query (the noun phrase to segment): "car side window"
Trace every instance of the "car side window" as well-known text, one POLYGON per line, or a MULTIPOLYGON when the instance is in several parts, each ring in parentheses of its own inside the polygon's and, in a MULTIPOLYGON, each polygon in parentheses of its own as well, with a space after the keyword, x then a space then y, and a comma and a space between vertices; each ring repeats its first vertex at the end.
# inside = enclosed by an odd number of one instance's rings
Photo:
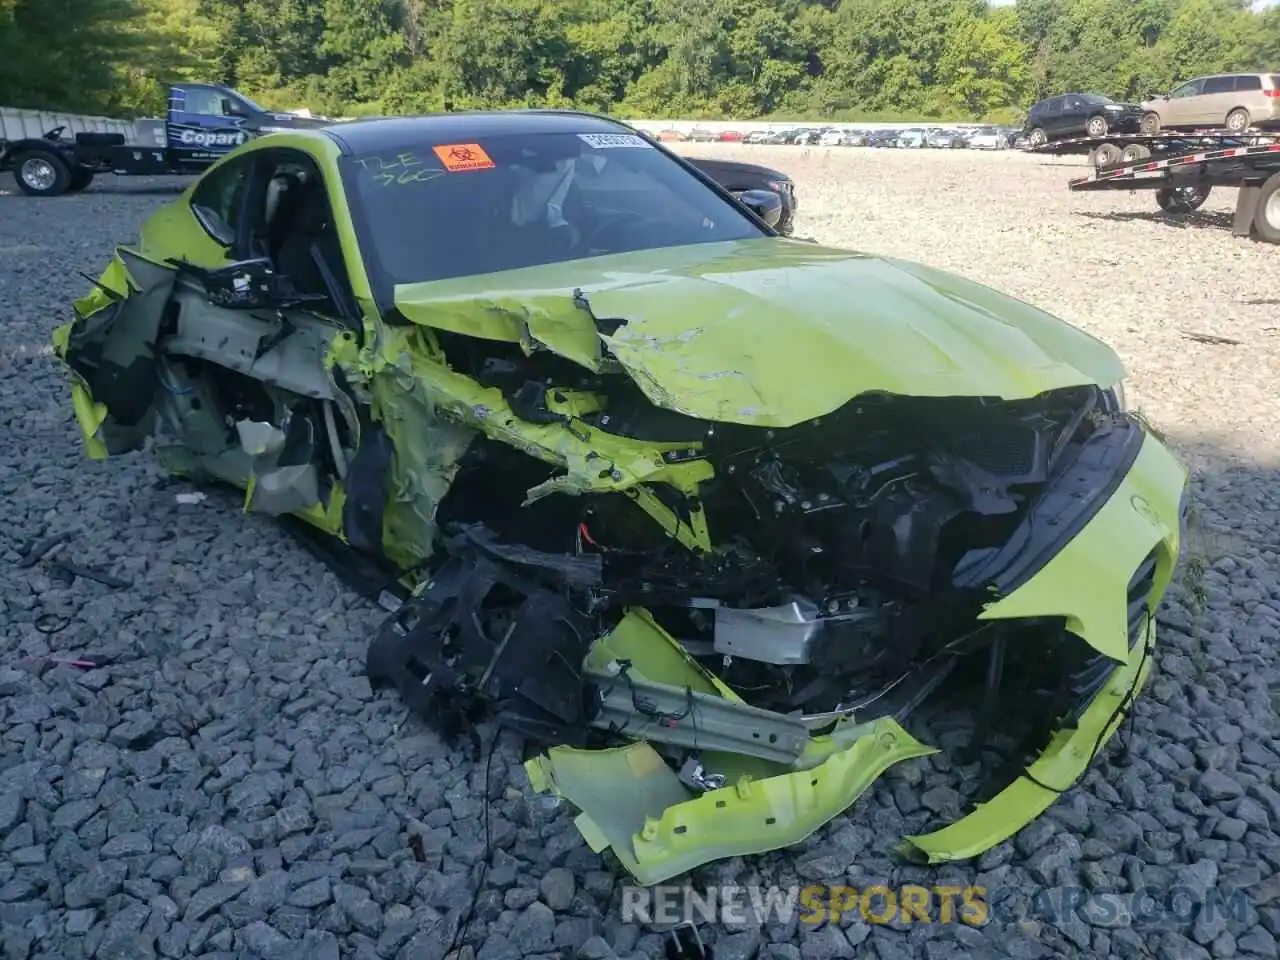
POLYGON ((195 216, 207 233, 221 243, 228 244, 233 241, 238 225, 240 209, 252 161, 250 157, 242 157, 227 162, 207 174, 198 185, 192 195, 190 202, 195 216))
POLYGON ((1257 91, 1262 89, 1262 78, 1257 75, 1241 75, 1234 78, 1235 81, 1234 86, 1234 91, 1257 91))
POLYGON ((1235 78, 1229 77, 1212 77, 1207 79, 1204 84, 1203 91, 1204 94, 1216 94, 1230 92, 1235 88, 1235 78))
POLYGON ((187 87, 184 112, 208 116, 219 116, 223 114, 222 105, 222 94, 218 91, 210 88, 200 87, 187 87))
POLYGON ((1084 102, 1081 97, 1072 95, 1064 98, 1064 109, 1069 110, 1076 110, 1080 109, 1084 106, 1084 102))
MULTIPOLYGON (((321 171, 309 155, 295 150, 259 151, 254 192, 247 204, 245 233, 253 238, 258 254, 270 257, 277 271, 288 276, 302 292, 329 298, 330 290, 324 274, 326 269, 344 296, 350 297, 350 284, 337 227, 321 171)), ((315 305, 321 312, 332 312, 338 305, 328 302, 315 305)))
POLYGON ((1198 95, 1202 90, 1204 83, 1204 78, 1197 78, 1174 89, 1170 94, 1170 98, 1183 98, 1198 95))

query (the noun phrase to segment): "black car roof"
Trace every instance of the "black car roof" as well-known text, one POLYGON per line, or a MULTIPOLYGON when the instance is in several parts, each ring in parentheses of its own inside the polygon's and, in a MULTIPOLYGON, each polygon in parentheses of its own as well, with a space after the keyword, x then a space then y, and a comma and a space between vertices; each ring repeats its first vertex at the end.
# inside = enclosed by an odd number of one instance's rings
POLYGON ((591 113, 563 110, 513 110, 446 113, 416 116, 371 118, 335 123, 321 129, 346 152, 360 154, 398 148, 409 142, 432 145, 469 142, 488 136, 557 133, 628 133, 633 131, 619 122, 591 113))

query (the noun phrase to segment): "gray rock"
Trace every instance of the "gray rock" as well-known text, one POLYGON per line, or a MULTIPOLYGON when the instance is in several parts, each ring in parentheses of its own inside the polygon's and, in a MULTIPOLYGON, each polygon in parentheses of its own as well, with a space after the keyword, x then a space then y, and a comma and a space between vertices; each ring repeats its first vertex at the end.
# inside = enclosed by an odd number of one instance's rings
POLYGON ((198 890, 191 898, 184 911, 183 920, 188 923, 195 923, 201 921, 242 892, 246 886, 244 882, 238 883, 216 883, 198 890))
POLYGON ((509 934, 510 941, 526 955, 552 948, 556 921, 554 913, 548 906, 540 902, 533 902, 522 911, 516 919, 509 934))
POLYGON ((539 889, 543 900, 553 911, 562 911, 567 910, 573 901, 576 890, 576 881, 572 871, 563 867, 557 867, 549 870, 545 873, 539 883, 539 889))
POLYGON ((317 908, 329 902, 331 898, 331 892, 330 881, 326 876, 304 885, 293 891, 287 898, 287 903, 293 906, 309 909, 317 908))
POLYGON ((119 891, 127 874, 127 865, 120 860, 97 862, 85 872, 76 876, 65 886, 63 896, 66 904, 70 909, 75 909, 104 904, 107 899, 119 891))

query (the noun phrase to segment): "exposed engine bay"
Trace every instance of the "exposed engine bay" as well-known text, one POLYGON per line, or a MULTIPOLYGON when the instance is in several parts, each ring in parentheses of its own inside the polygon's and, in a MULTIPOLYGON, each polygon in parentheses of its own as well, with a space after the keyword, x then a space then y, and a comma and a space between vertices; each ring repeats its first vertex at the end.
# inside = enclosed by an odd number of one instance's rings
MULTIPOLYGON (((436 517, 444 540, 427 586, 390 620, 370 650, 370 678, 395 685, 418 710, 456 728, 494 711, 503 722, 539 740, 587 746, 623 742, 640 722, 651 740, 669 741, 668 761, 677 768, 694 761, 698 743, 787 764, 797 759, 808 735, 830 731, 839 719, 904 718, 945 681, 967 655, 983 653, 984 682, 994 688, 1008 656, 1007 637, 1020 630, 1052 639, 1035 647, 1070 662, 1038 664, 1058 716, 1078 694, 1071 677, 1096 652, 1066 636, 1061 621, 979 622, 993 583, 978 574, 1025 527, 1047 488, 1076 468, 1095 499, 1133 458, 1138 432, 1106 391, 1091 386, 1068 388, 1026 401, 863 396, 825 417, 779 430, 701 421, 655 407, 625 378, 588 376, 554 357, 495 359, 491 350, 469 373, 482 383, 500 388, 518 417, 538 424, 566 417, 552 408, 570 397, 592 399, 582 421, 612 435, 666 446, 664 460, 710 467, 695 496, 653 484, 651 494, 675 521, 667 530, 637 504, 636 492, 527 499, 527 492, 552 478, 555 468, 508 445, 479 437, 468 449, 436 517), (624 660, 579 670, 596 640, 633 608, 642 608, 687 654, 740 698, 743 705, 722 717, 715 740, 713 700, 641 686, 624 660), (757 723, 755 742, 739 743, 731 731, 745 721, 757 723), (684 732, 676 721, 699 713, 703 729, 684 732)), ((458 337, 450 360, 465 366, 470 344, 458 337)))

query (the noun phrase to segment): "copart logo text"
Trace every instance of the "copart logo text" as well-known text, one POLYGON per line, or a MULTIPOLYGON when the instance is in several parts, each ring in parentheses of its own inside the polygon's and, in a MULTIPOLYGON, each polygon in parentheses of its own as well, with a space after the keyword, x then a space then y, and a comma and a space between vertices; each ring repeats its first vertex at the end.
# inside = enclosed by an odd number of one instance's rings
POLYGON ((179 136, 180 143, 202 146, 232 146, 244 143, 247 139, 247 134, 241 131, 233 132, 208 132, 193 130, 183 130, 179 136))

